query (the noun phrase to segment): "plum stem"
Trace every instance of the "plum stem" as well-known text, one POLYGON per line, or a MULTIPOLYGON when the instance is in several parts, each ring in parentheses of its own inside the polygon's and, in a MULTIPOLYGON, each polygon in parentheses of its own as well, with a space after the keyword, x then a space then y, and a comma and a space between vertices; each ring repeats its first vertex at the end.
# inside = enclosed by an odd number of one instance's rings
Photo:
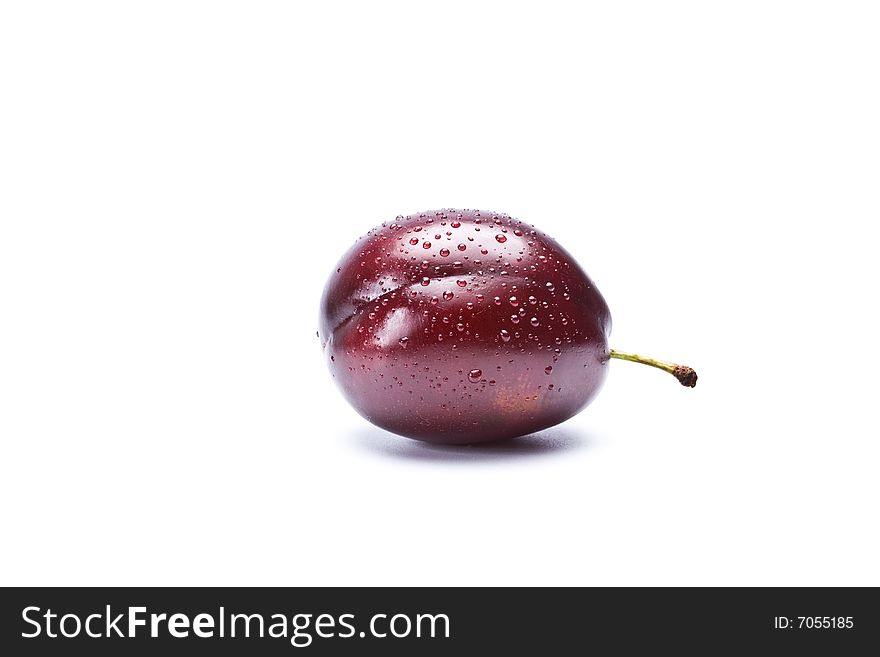
POLYGON ((675 376, 682 385, 688 387, 695 387, 697 380, 697 375, 694 369, 690 367, 667 362, 635 354, 628 353, 611 349, 609 357, 644 364, 663 370, 675 376))

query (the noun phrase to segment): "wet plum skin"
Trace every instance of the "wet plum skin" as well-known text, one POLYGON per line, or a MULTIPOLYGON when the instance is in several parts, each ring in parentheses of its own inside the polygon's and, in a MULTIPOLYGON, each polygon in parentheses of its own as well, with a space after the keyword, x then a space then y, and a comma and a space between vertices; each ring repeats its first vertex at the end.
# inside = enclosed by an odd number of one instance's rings
POLYGON ((384 429, 411 438, 445 444, 472 444, 521 436, 556 425, 578 413, 594 398, 605 379, 609 357, 610 311, 595 285, 570 255, 556 241, 531 226, 501 213, 449 209, 399 217, 368 232, 344 255, 327 282, 321 301, 319 335, 331 374, 348 401, 365 418, 384 429))

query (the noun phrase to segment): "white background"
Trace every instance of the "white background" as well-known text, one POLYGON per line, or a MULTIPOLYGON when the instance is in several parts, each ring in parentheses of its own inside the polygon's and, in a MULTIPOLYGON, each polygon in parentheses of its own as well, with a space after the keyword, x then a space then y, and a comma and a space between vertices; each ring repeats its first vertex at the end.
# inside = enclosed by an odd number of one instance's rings
POLYGON ((228 585, 533 585, 880 585, 877 383, 877 224, 880 214, 880 21, 877 4, 851 2, 495 3, 150 2, 6 3, 0 11, 0 552, 2 584, 228 585), (360 233, 395 215, 447 206, 505 211, 537 225, 566 245, 594 278, 613 310, 613 346, 692 364, 700 373, 699 387, 689 391, 656 370, 615 361, 605 388, 589 409, 560 427, 498 447, 433 449, 371 427, 348 407, 327 374, 315 335, 320 291, 336 260, 360 233))

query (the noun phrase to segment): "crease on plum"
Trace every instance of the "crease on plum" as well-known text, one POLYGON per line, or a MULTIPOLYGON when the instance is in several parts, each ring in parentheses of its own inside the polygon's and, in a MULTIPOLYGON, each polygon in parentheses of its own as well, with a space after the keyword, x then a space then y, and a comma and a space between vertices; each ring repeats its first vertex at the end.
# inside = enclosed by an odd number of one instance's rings
MULTIPOLYGON (((422 287, 420 282, 417 281, 406 284, 402 284, 383 293, 377 296, 372 297, 368 296, 362 296, 351 301, 355 307, 355 311, 349 314, 335 325, 331 330, 334 332, 340 329, 353 319, 361 315, 360 310, 365 306, 375 303, 381 303, 382 299, 386 298, 390 299, 390 295, 395 294, 403 290, 407 292, 413 289, 418 290, 418 287, 422 287)), ((461 273, 453 270, 442 275, 429 277, 432 282, 443 280, 456 276, 463 276, 472 275, 472 271, 461 273)), ((529 280, 522 277, 507 279, 513 282, 517 286, 526 286, 529 280)), ((473 313, 473 317, 489 311, 491 307, 487 306, 473 313)))

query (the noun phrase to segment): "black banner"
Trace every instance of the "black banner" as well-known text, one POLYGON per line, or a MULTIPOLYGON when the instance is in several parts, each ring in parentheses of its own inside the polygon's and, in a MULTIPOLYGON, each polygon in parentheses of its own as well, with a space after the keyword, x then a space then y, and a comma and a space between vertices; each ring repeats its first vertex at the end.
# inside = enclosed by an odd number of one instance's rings
POLYGON ((877 648, 880 635, 880 606, 876 589, 812 588, 676 588, 672 589, 548 588, 466 589, 456 588, 16 588, 2 590, 0 655, 87 654, 91 655, 294 654, 459 654, 463 651, 513 651, 517 654, 605 651, 629 655, 648 646, 673 654, 714 654, 719 648, 744 650, 751 654, 861 654, 877 648))

